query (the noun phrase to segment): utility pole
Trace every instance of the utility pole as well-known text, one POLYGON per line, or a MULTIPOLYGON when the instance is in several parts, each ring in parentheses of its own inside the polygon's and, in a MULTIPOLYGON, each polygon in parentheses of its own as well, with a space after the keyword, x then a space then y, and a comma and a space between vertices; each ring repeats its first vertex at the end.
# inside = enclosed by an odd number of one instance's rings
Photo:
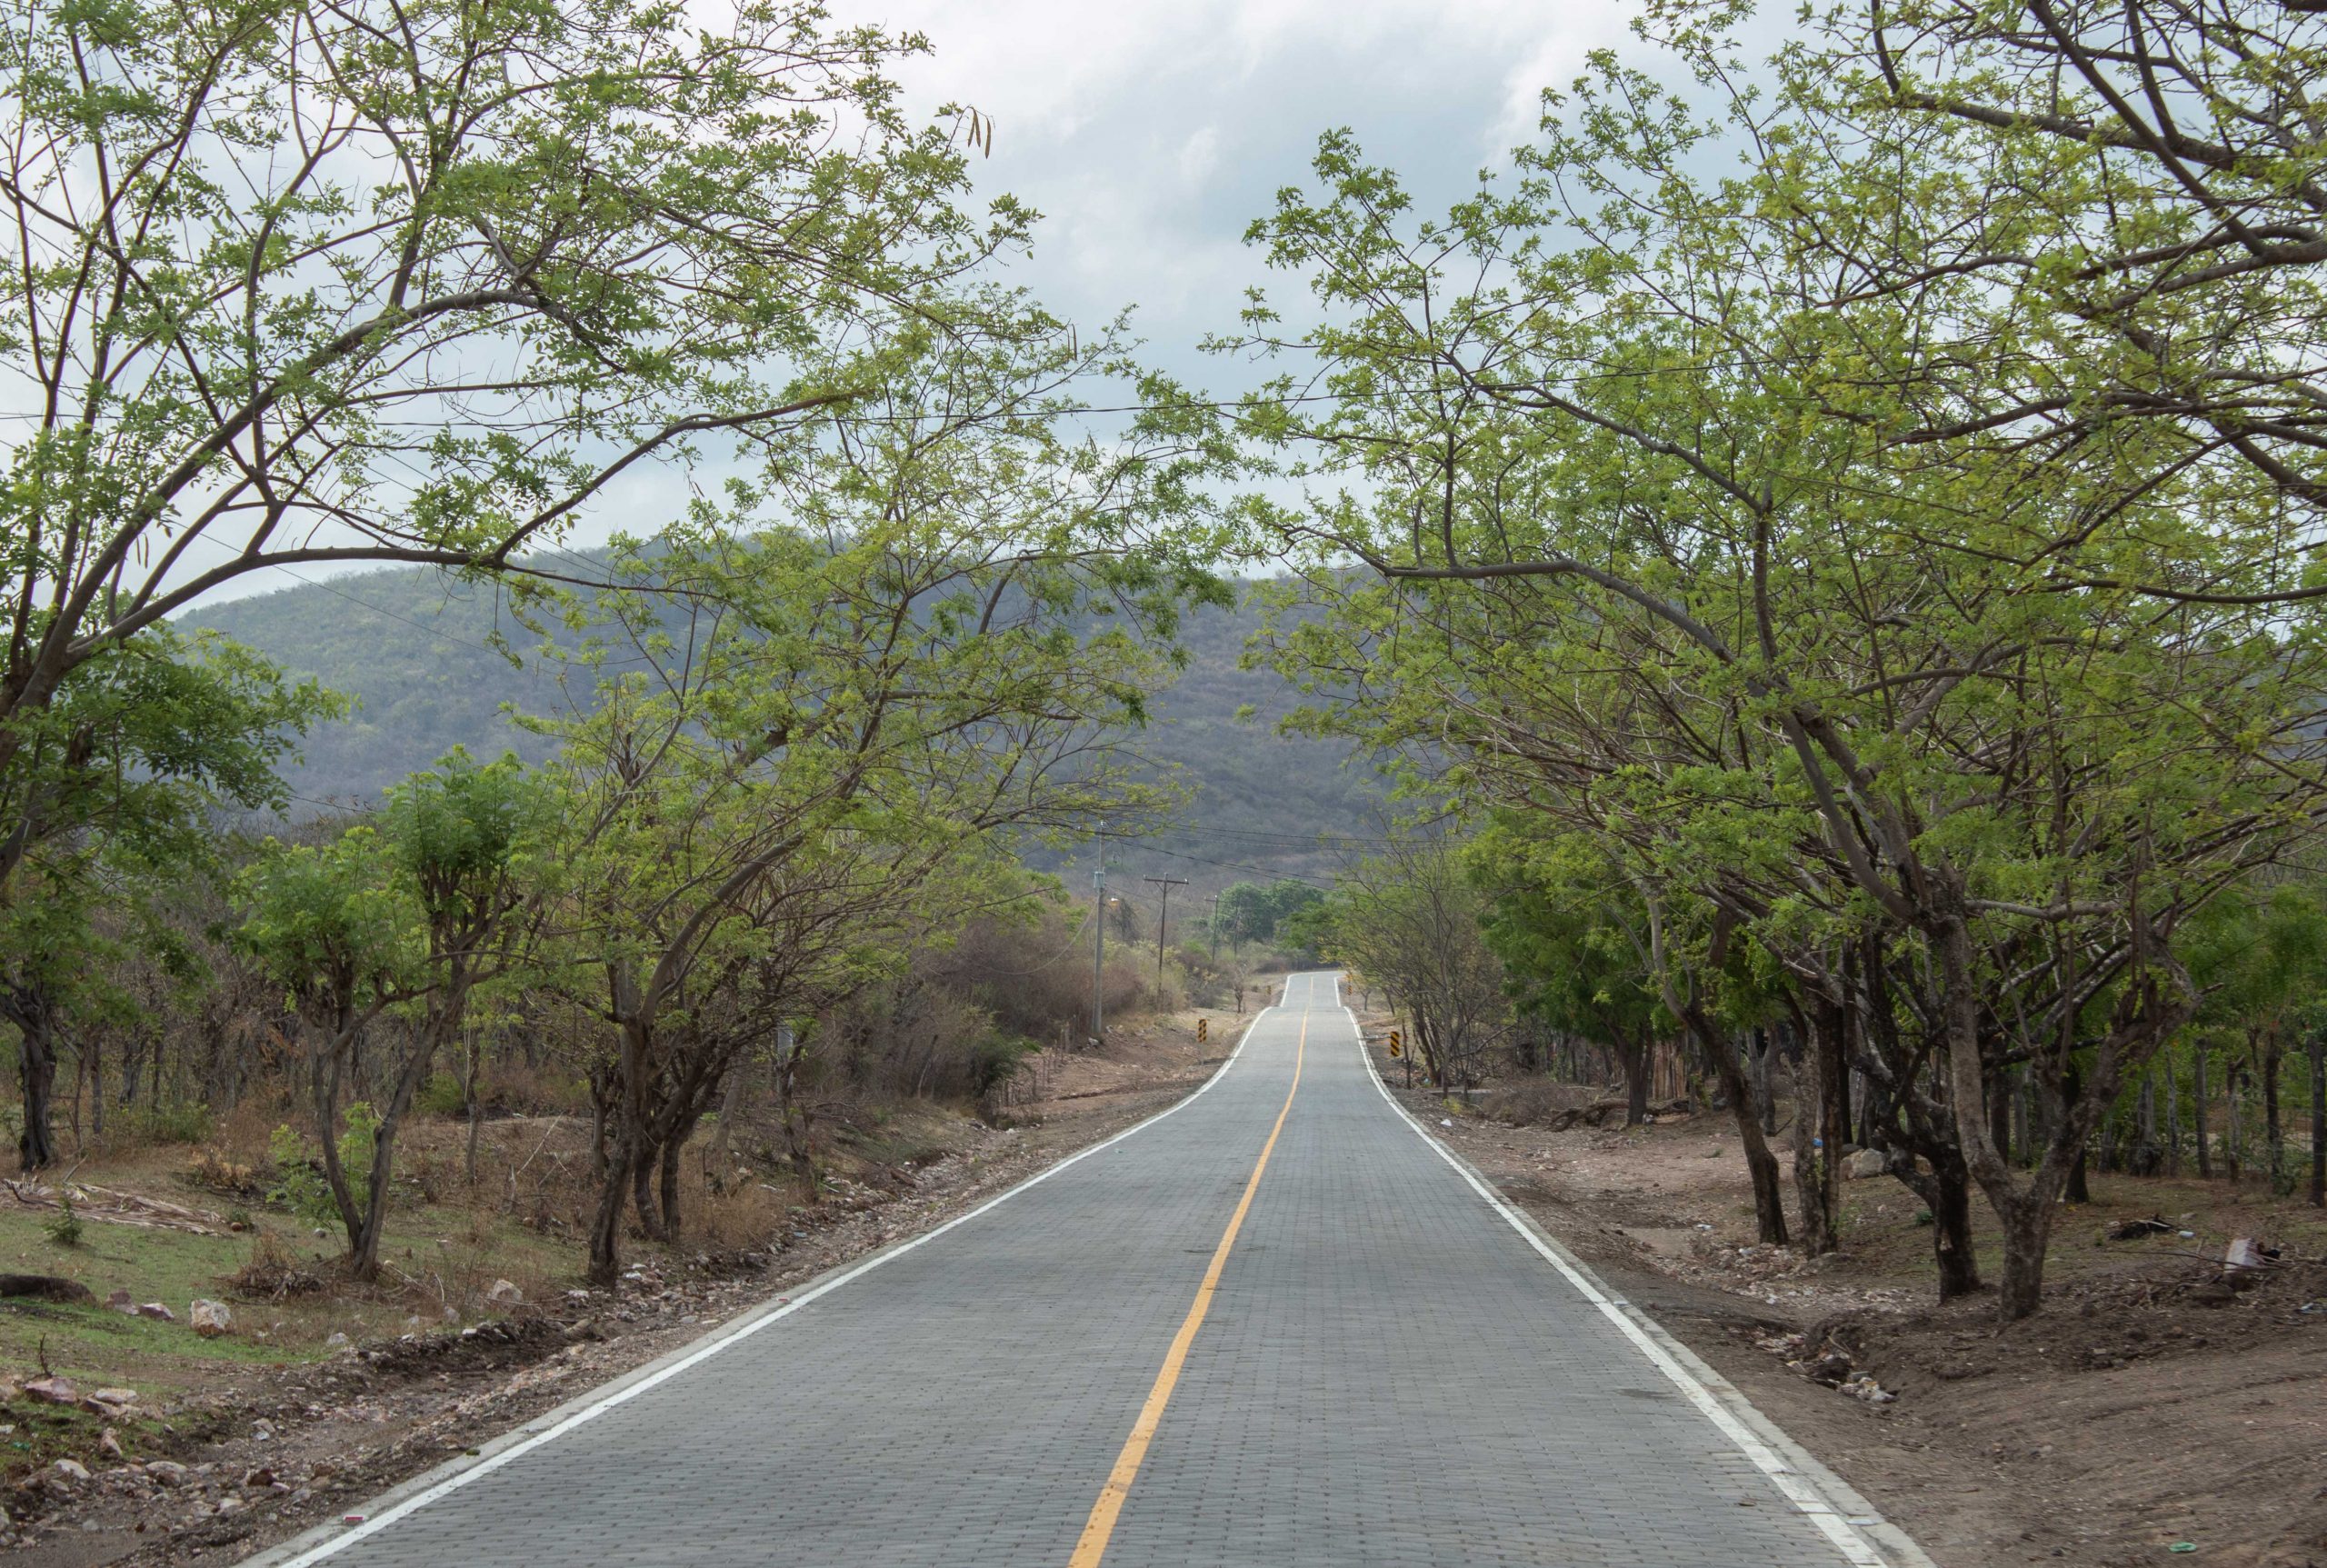
POLYGON ((1107 906, 1104 878, 1104 824, 1102 821, 1097 843, 1099 858, 1094 873, 1094 992, 1092 1002, 1093 1034, 1094 1045, 1104 1045, 1104 944, 1107 906))
POLYGON ((1168 912, 1168 902, 1172 887, 1188 885, 1188 880, 1180 878, 1146 876, 1142 880, 1159 885, 1162 890, 1162 900, 1160 904, 1157 944, 1157 994, 1160 1001, 1164 987, 1165 926, 1168 912))
POLYGON ((1211 897, 1211 908, 1208 923, 1210 936, 1210 957, 1216 966, 1219 935, 1217 913, 1221 894, 1216 891, 1211 897))

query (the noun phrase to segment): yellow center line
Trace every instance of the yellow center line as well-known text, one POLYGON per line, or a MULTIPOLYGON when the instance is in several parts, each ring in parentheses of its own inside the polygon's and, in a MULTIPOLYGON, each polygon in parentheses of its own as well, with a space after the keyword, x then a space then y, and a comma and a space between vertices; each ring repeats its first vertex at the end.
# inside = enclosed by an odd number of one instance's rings
POLYGON ((1091 1513, 1069 1563, 1069 1568, 1097 1568, 1108 1546, 1116 1521, 1180 1376, 1188 1350, 1205 1316, 1232 1248, 1251 1205, 1297 1093, 1305 1049, 1308 1014, 1304 1011, 1297 1041, 1294 1071, 1284 1103, 1199 1286, 1193 1303, 1170 1344, 1158 1374, 1091 1513))

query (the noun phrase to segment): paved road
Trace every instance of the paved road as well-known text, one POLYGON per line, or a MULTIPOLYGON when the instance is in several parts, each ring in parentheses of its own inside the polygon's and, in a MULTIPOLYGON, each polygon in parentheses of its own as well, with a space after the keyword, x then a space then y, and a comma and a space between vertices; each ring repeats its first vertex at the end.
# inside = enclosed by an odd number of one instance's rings
POLYGON ((1564 1568, 1818 1568, 1883 1561, 1830 1514, 1823 1523, 1782 1493, 1803 1484, 1654 1360, 1647 1340, 1531 1243, 1385 1100, 1369 1074, 1331 974, 1296 975, 1223 1074, 1182 1107, 422 1505, 295 1557, 350 1568, 484 1565, 798 1563, 815 1568, 1154 1568, 1158 1565, 1558 1564, 1564 1568))

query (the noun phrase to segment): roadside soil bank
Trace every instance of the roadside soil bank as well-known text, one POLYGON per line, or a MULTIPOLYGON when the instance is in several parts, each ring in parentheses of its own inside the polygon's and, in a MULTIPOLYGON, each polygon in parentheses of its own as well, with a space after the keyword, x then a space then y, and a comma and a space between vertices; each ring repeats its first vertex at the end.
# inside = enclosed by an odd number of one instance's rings
MULTIPOLYGON (((2327 1219, 2298 1200, 2272 1199, 2255 1183, 2094 1176, 2094 1203, 2062 1211, 2054 1232, 2043 1313, 2000 1329, 1991 1294, 1939 1307, 1920 1200, 1887 1175, 1846 1182, 1843 1251, 1819 1261, 1754 1243, 1750 1191, 1728 1114, 1661 1114, 1649 1127, 1549 1127, 1560 1108, 1534 1084, 1524 1097, 1482 1091, 1470 1105, 1403 1087, 1403 1069, 1380 1048, 1387 1016, 1365 1020, 1377 1068, 1415 1116, 1623 1293, 1634 1300, 1915 1539, 1944 1568, 2043 1564, 2113 1568, 2186 1560, 2232 1568, 2327 1568, 2327 1219), (2226 1244, 2242 1235, 2279 1248, 2282 1259, 2233 1288, 2223 1283, 2226 1244), (1523 1098, 1536 1125, 1513 1125, 1492 1114, 1523 1098), (2112 1233, 2144 1218, 2165 1222, 2163 1231, 2117 1241, 2112 1233)), ((1992 1278, 2001 1252, 1978 1199, 1982 1269, 1992 1278)), ((1564 1109, 1607 1097, 1577 1088, 1564 1109)))
POLYGON ((94 1304, 0 1299, 0 1552, 15 1568, 86 1568, 238 1561, 661 1355, 832 1267, 932 1228, 1055 1161, 1167 1106, 1210 1075, 1233 1047, 1244 1021, 1227 1012, 1129 1019, 1098 1052, 1044 1054, 1023 1076, 1034 1091, 974 1116, 965 1109, 904 1107, 866 1125, 836 1127, 826 1155, 830 1191, 817 1204, 778 1207, 756 1242, 674 1252, 632 1242, 632 1264, 615 1293, 581 1289, 579 1243, 522 1231, 537 1253, 513 1264, 506 1237, 472 1215, 474 1237, 458 1232, 450 1193, 397 1227, 390 1239, 414 1286, 358 1293, 330 1275, 329 1244, 269 1214, 235 1214, 275 1239, 296 1235, 296 1289, 274 1301, 235 1295, 231 1278, 259 1245, 253 1232, 234 1232, 217 1196, 184 1186, 185 1150, 75 1174, 76 1192, 100 1187, 135 1198, 118 1219, 83 1201, 84 1238, 70 1249, 49 1241, 40 1188, 0 1200, 0 1271, 66 1274, 90 1288, 94 1304), (227 1302, 235 1327, 217 1339, 200 1340, 187 1324, 187 1291, 227 1302), (43 1403, 25 1389, 41 1377, 43 1356, 81 1399, 73 1406, 43 1403), (104 1305, 114 1290, 127 1290, 134 1306, 166 1294, 175 1320, 138 1319, 104 1305), (492 1270, 523 1274, 518 1301, 489 1301, 492 1270), (136 1396, 119 1409, 89 1397, 110 1383, 136 1396), (451 1261, 466 1249, 480 1253, 483 1271, 451 1261), (427 1239, 424 1219, 452 1233, 427 1239))

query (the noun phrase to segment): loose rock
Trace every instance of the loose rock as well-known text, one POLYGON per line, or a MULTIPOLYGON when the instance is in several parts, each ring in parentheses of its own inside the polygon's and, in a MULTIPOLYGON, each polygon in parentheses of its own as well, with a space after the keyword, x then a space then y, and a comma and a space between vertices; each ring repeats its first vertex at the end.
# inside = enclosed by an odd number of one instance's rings
POLYGON ((220 1337, 232 1331, 232 1313, 224 1303, 210 1300, 198 1299, 191 1302, 189 1313, 190 1325, 198 1335, 206 1338, 220 1337))
POLYGON ((63 1406, 70 1406, 78 1403, 80 1395, 75 1385, 65 1378, 52 1375, 30 1380, 23 1386, 25 1394, 37 1402, 63 1406))

